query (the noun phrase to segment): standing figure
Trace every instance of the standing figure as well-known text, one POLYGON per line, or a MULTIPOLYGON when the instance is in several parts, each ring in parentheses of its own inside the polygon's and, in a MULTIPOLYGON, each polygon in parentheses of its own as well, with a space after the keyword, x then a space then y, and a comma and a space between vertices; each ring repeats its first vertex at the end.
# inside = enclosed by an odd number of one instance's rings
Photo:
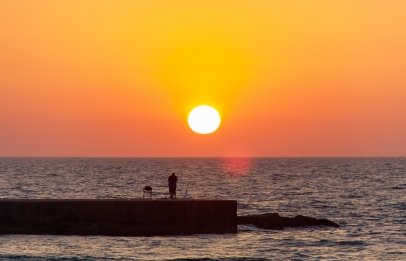
POLYGON ((168 184, 170 197, 171 199, 176 198, 176 191, 177 181, 177 177, 174 172, 173 172, 171 176, 168 177, 168 184))

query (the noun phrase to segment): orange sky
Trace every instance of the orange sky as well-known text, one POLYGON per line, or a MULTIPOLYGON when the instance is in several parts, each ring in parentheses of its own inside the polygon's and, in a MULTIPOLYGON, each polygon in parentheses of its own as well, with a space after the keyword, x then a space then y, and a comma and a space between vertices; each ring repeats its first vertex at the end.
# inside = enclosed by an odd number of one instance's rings
POLYGON ((406 0, 291 1, 221 1, 158 0, 146 1, 53 1, 0 1, 0 156, 406 156, 406 0), (187 113, 198 104, 211 104, 220 110, 223 120, 220 130, 211 135, 197 135, 187 127, 187 113))

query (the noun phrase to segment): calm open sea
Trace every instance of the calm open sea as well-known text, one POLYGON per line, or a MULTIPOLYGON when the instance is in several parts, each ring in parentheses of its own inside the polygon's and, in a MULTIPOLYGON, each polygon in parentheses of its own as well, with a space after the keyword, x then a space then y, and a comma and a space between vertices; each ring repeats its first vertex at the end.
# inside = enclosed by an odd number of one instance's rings
POLYGON ((277 212, 290 217, 298 214, 330 219, 340 224, 342 228, 298 228, 281 231, 264 230, 249 226, 240 226, 238 234, 153 237, 108 237, 104 236, 0 235, 0 259, 45 260, 196 260, 284 260, 289 259, 364 260, 406 260, 406 158, 0 158, 0 198, 137 198, 142 197, 142 188, 146 185, 153 186, 155 198, 166 197, 167 176, 174 170, 178 177, 178 197, 182 197, 186 190, 194 198, 238 199, 238 214, 277 212))

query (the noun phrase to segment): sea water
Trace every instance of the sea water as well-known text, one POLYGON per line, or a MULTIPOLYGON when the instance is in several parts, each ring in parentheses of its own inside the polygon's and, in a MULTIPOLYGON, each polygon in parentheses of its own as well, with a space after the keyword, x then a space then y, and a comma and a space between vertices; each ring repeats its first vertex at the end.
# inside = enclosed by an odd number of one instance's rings
POLYGON ((142 188, 147 185, 153 187, 153 198, 167 198, 167 178, 174 171, 178 177, 178 197, 213 199, 238 199, 238 215, 277 212, 284 216, 306 215, 321 218, 327 218, 340 224, 340 228, 320 227, 292 228, 279 231, 258 229, 253 226, 239 226, 236 234, 209 234, 178 236, 128 237, 89 236, 21 235, 0 235, 0 259, 27 260, 282 260, 290 259, 299 260, 406 260, 406 158, 0 158, 0 197, 12 199, 107 199, 112 198, 129 199, 142 197, 142 188))

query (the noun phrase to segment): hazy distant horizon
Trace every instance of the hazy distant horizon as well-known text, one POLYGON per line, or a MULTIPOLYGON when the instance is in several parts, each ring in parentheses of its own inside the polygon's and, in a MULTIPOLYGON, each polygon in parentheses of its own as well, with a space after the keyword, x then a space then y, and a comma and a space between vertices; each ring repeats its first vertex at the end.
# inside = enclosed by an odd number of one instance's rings
POLYGON ((324 158, 328 159, 341 158, 395 158, 406 158, 406 155, 394 155, 372 156, 315 156, 1 156, 0 154, 0 158, 146 158, 150 159, 157 158, 157 159, 162 158, 216 158, 271 158, 279 159, 277 158, 283 159, 296 158, 300 159, 301 158, 305 159, 308 158, 318 158, 322 159, 324 158))

